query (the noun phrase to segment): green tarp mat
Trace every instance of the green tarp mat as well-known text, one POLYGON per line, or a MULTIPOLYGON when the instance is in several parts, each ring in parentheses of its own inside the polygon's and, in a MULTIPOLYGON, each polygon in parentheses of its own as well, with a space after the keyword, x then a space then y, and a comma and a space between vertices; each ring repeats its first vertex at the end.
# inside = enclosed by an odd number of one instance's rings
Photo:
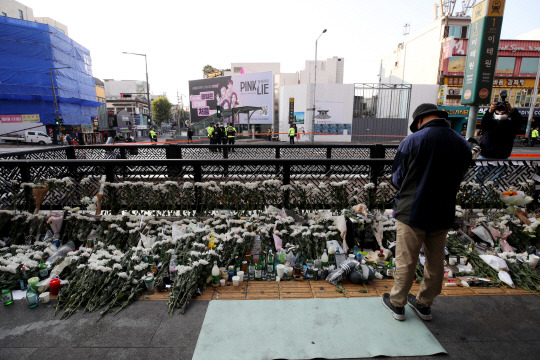
POLYGON ((306 359, 321 358, 332 359, 383 356, 419 356, 446 353, 444 349, 414 312, 407 305, 405 321, 396 321, 381 302, 381 298, 352 298, 346 299, 267 300, 216 300, 210 302, 193 356, 193 360, 226 359, 264 360, 269 359, 306 359))

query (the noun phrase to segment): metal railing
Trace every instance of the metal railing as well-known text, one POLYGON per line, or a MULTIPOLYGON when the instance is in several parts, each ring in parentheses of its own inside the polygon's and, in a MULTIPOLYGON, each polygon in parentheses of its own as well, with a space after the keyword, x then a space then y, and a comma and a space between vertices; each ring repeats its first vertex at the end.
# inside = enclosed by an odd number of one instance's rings
MULTIPOLYGON (((194 209, 216 206, 225 208, 234 203, 223 201, 223 187, 233 181, 243 185, 252 184, 237 194, 239 201, 248 201, 256 195, 258 199, 253 208, 261 209, 268 205, 302 208, 306 204, 316 204, 318 208, 334 208, 352 205, 364 201, 367 195, 366 184, 373 183, 376 190, 372 195, 391 208, 396 190, 392 187, 378 187, 383 181, 391 185, 392 160, 383 158, 373 159, 363 158, 350 159, 322 158, 307 159, 216 159, 212 160, 150 159, 117 159, 105 160, 69 159, 61 161, 53 160, 0 160, 0 207, 5 208, 32 208, 32 195, 30 189, 26 189, 20 197, 20 184, 42 181, 50 178, 69 179, 73 184, 66 186, 55 186, 48 194, 41 208, 61 209, 65 206, 79 206, 83 197, 94 197, 100 189, 100 180, 104 177, 108 183, 143 184, 173 184, 177 195, 167 196, 156 206, 166 208, 179 208, 187 204, 194 209), (192 185, 214 182, 211 191, 199 185, 186 199, 184 191, 186 182, 192 185), (275 180, 277 185, 268 187, 264 185, 265 180, 275 180)), ((494 181, 496 186, 503 189, 533 178, 538 172, 538 161, 522 161, 506 160, 495 162, 478 161, 466 174, 464 181, 494 181)), ((164 196, 161 190, 148 187, 142 195, 133 196, 133 190, 128 186, 120 187, 108 186, 105 190, 106 208, 119 210, 128 206, 130 201, 140 201, 142 197, 153 201, 154 197, 164 196)))

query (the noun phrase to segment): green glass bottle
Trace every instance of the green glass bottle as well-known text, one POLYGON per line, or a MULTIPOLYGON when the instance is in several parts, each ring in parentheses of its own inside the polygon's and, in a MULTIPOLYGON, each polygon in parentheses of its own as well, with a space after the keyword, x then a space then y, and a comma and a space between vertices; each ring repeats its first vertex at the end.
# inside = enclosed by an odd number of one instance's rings
POLYGON ((274 272, 274 265, 275 259, 272 250, 269 250, 266 269, 267 269, 267 273, 271 273, 270 274, 274 272))
POLYGON ((255 261, 255 279, 258 280, 262 280, 262 268, 261 263, 256 260, 255 261))
POLYGON ((39 274, 40 278, 44 279, 47 278, 48 274, 48 271, 47 266, 44 262, 42 257, 41 256, 39 267, 39 274))

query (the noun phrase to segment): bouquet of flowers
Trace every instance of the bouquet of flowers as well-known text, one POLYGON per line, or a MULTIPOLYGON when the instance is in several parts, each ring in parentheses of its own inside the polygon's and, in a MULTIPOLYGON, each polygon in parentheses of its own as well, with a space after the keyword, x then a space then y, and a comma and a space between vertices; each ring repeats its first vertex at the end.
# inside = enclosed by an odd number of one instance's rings
POLYGON ((507 206, 506 213, 513 215, 516 211, 516 207, 520 206, 524 206, 532 202, 533 198, 529 196, 527 196, 524 192, 520 191, 509 190, 501 194, 501 199, 507 206))

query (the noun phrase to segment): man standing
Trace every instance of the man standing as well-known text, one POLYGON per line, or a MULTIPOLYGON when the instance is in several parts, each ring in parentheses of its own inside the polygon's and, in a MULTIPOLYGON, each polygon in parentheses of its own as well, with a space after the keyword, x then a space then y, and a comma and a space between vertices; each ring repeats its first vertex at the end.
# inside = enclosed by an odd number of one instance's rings
MULTIPOLYGON (((211 145, 215 144, 215 130, 214 123, 211 123, 207 130, 208 135, 210 144, 211 145)), ((216 152, 216 150, 211 147, 210 150, 212 152, 216 152)))
POLYGON ((291 124, 289 130, 290 145, 295 143, 294 139, 296 135, 296 131, 294 126, 295 125, 291 124))
POLYGON ((505 159, 509 157, 512 151, 515 138, 522 124, 522 118, 519 112, 513 108, 507 101, 497 102, 492 103, 489 109, 483 117, 481 124, 482 136, 480 141, 481 151, 479 159, 505 159))
POLYGON ((531 146, 534 146, 535 143, 538 142, 539 133, 538 129, 538 125, 537 127, 536 125, 531 133, 531 146))
POLYGON ((413 121, 409 129, 414 132, 401 142, 394 160, 392 180, 398 191, 396 198, 395 217, 397 221, 397 234, 394 278, 395 282, 390 294, 384 294, 382 299, 383 303, 397 320, 406 320, 404 307, 407 302, 423 320, 431 320, 431 306, 434 299, 441 291, 444 274, 444 250, 447 232, 454 223, 456 196, 463 177, 471 163, 471 150, 466 141, 450 127, 447 121, 448 113, 439 110, 435 104, 422 104, 413 112, 413 121), (415 276, 415 269, 422 246, 425 254, 424 275, 417 297, 409 293, 415 276))
POLYGON ((157 144, 157 140, 158 136, 157 133, 153 128, 151 131, 150 129, 149 135, 150 133, 150 137, 152 142, 156 142, 157 144))
MULTIPOLYGON (((228 140, 228 144, 233 145, 235 144, 235 140, 236 130, 232 125, 230 122, 225 131, 228 140)), ((234 152, 234 148, 231 148, 231 152, 234 152)))
POLYGON ((193 130, 189 127, 187 129, 187 133, 188 143, 192 143, 193 141, 193 134, 194 134, 193 130))

